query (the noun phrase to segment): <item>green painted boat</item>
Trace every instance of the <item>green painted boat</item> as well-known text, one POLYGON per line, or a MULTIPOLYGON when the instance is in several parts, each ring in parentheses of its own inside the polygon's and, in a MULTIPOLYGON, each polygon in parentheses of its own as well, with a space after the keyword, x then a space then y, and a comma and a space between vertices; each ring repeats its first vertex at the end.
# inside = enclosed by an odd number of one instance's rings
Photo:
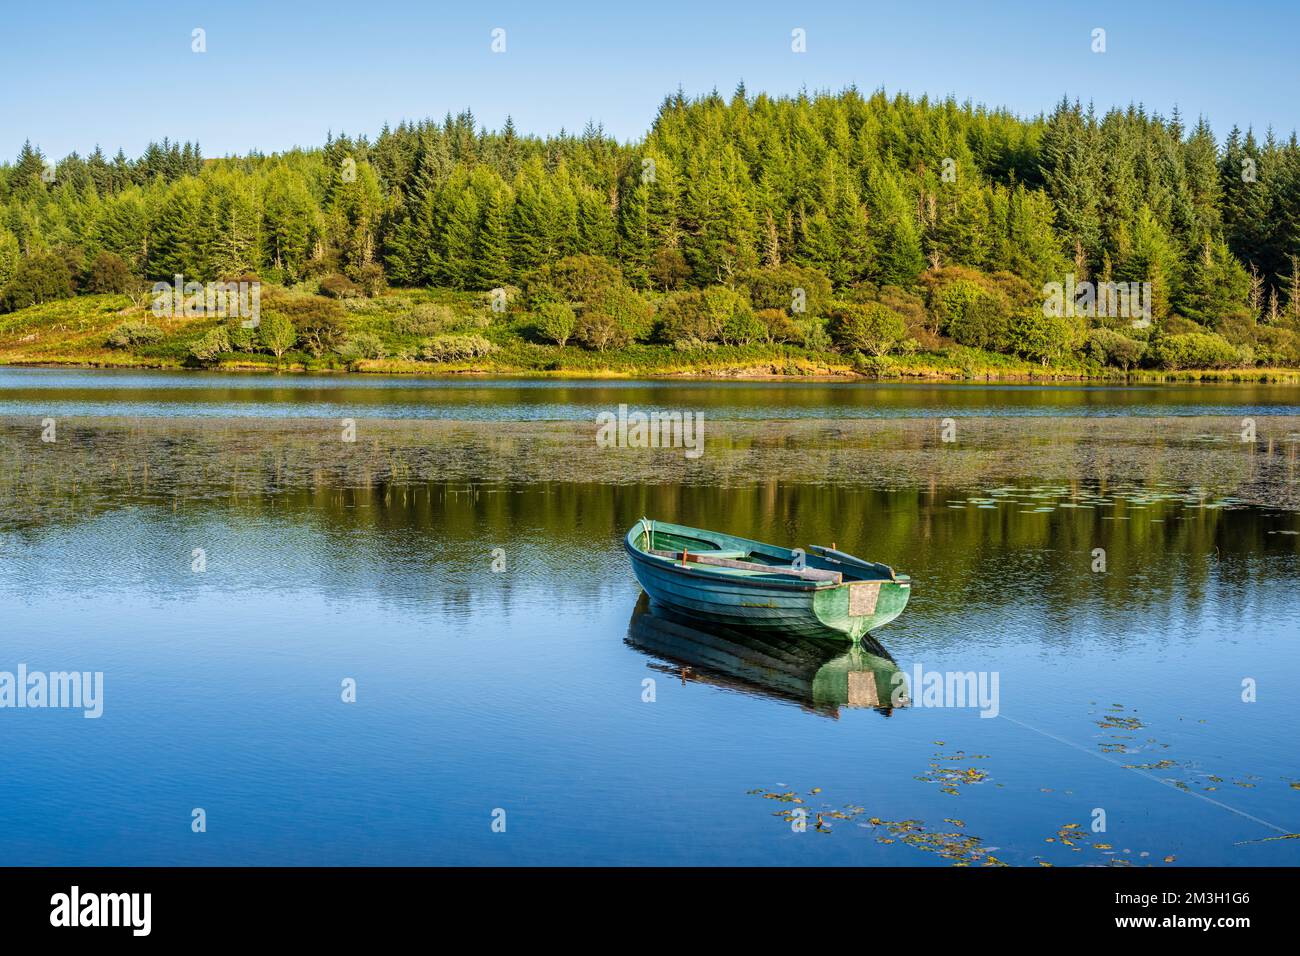
POLYGON ((901 614, 910 596, 911 578, 885 565, 866 561, 834 549, 813 545, 805 553, 728 534, 644 519, 630 529, 623 541, 639 583, 654 604, 699 621, 773 634, 857 640, 901 614))
POLYGON ((837 719, 842 708, 874 710, 888 718, 896 707, 909 706, 907 679, 887 651, 868 635, 851 645, 839 639, 791 637, 702 624, 652 604, 643 594, 629 622, 626 644, 656 661, 651 666, 678 679, 796 705, 807 712, 837 719))

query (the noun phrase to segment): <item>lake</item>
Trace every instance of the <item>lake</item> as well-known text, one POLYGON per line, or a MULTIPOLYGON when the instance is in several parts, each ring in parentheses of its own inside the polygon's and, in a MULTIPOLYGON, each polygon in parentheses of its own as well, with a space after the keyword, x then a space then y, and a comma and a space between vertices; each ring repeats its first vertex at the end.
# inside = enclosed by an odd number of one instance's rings
POLYGON ((1299 862, 1300 604, 1300 387, 451 380, 0 368, 0 672, 102 672, 102 716, 54 707, 0 707, 8 772, 0 778, 0 865, 456 864, 1099 865, 1293 865, 1299 862), (669 618, 644 603, 621 546, 622 534, 643 515, 789 545, 825 544, 898 567, 915 581, 909 608, 862 647, 801 641, 777 648, 669 618), (596 416, 623 406, 703 414, 705 449, 599 447, 596 416))

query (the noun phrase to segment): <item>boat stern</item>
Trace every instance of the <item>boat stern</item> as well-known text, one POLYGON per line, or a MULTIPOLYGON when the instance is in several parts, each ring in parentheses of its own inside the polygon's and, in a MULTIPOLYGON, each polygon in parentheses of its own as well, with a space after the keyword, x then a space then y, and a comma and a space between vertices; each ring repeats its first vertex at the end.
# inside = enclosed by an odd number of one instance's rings
POLYGON ((903 612, 910 597, 911 581, 908 575, 897 575, 892 579, 852 581, 817 592, 814 605, 818 618, 826 625, 855 641, 864 635, 894 620, 903 612))

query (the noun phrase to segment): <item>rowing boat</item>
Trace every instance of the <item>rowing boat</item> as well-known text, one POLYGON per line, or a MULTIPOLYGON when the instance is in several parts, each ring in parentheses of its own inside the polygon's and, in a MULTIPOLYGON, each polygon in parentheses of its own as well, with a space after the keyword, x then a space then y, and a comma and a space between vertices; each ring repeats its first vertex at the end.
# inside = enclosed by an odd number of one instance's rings
POLYGON ((835 549, 813 545, 807 550, 785 548, 723 533, 643 519, 629 530, 623 542, 637 579, 654 604, 698 620, 772 634, 785 634, 801 637, 836 637, 855 641, 901 614, 910 595, 911 579, 886 565, 866 561, 835 549))

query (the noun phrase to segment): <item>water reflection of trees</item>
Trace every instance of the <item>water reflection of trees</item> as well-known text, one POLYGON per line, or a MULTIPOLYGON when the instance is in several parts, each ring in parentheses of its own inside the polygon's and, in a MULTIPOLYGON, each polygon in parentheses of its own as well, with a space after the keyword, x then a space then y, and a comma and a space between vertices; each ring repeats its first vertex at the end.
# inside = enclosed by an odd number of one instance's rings
MULTIPOLYGON (((63 477, 73 509, 30 509, 25 520, 10 523, 16 540, 37 541, 47 528, 92 533, 96 516, 139 507, 138 518, 185 542, 211 526, 271 528, 282 548, 294 551, 283 586, 310 584, 337 591, 367 590, 393 602, 419 603, 464 616, 485 603, 509 612, 520 590, 551 590, 558 604, 596 600, 610 588, 631 587, 621 548, 621 535, 643 514, 791 545, 832 544, 911 572, 918 585, 909 615, 959 613, 964 606, 1033 608, 1064 626, 1101 595, 1109 606, 1136 609, 1216 602, 1243 605, 1256 576, 1270 573, 1270 560, 1297 555, 1299 537, 1269 533, 1300 528, 1295 515, 1252 508, 1210 508, 1173 501, 1135 505, 1118 498, 1104 506, 1036 512, 1017 504, 950 506, 973 492, 936 485, 892 489, 771 480, 730 487, 657 484, 400 482, 376 480, 365 486, 340 487, 326 480, 294 487, 269 475, 256 491, 197 487, 193 496, 157 494, 155 488, 97 487, 83 480, 73 492, 63 477), (507 573, 491 574, 490 564, 494 547, 504 548, 507 573), (1092 572, 1095 548, 1105 549, 1106 573, 1092 572)), ((1114 486, 1076 480, 1063 485, 1064 495, 1110 494, 1114 486)), ((265 586, 276 586, 276 576, 264 571, 265 586)))

